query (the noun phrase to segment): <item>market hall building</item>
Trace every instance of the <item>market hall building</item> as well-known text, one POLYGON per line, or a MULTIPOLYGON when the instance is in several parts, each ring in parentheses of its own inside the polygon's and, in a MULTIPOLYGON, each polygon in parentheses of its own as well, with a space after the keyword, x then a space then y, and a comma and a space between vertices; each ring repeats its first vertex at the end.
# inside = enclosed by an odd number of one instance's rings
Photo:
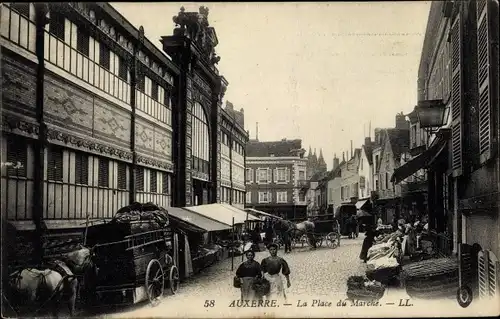
MULTIPOLYGON (((215 31, 208 23, 208 9, 202 7, 199 12, 184 12, 183 7, 175 19, 176 26, 172 36, 162 37, 163 53, 145 37, 143 28, 136 29, 108 3, 69 3, 65 4, 3 3, 1 12, 2 92, 2 187, 2 218, 19 231, 47 228, 51 232, 78 232, 87 219, 109 219, 122 207, 134 201, 151 202, 164 207, 180 207, 221 202, 221 122, 234 122, 228 112, 223 111, 222 102, 228 83, 218 72, 216 64, 219 60, 214 50, 218 42, 215 31)), ((244 164, 244 146, 249 137, 241 125, 229 125, 226 131, 232 141, 230 148, 238 165, 244 164)), ((230 202, 241 202, 244 179, 241 171, 239 179, 232 184, 233 175, 229 174, 229 196, 240 197, 230 202)))

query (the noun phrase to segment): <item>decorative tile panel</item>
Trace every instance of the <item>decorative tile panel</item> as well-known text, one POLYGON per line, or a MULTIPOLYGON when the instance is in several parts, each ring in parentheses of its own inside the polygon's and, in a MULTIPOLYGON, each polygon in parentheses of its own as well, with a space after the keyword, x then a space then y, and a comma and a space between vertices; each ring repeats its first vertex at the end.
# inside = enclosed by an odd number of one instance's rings
POLYGON ((146 122, 140 121, 137 117, 136 122, 136 128, 135 135, 136 147, 148 149, 152 151, 154 150, 154 131, 146 122))
POLYGON ((22 108, 30 114, 35 115, 36 103, 36 74, 34 69, 3 54, 1 66, 2 88, 2 108, 10 107, 17 110, 22 108))
POLYGON ((91 95, 75 87, 71 84, 63 80, 50 75, 46 75, 44 87, 44 111, 48 116, 47 121, 49 122, 54 119, 66 128, 70 128, 75 125, 83 127, 92 130, 93 122, 94 97, 91 95))
POLYGON ((103 133, 121 140, 129 142, 130 140, 130 136, 131 124, 130 115, 127 111, 114 106, 103 101, 98 98, 94 98, 94 131, 97 132, 103 133))

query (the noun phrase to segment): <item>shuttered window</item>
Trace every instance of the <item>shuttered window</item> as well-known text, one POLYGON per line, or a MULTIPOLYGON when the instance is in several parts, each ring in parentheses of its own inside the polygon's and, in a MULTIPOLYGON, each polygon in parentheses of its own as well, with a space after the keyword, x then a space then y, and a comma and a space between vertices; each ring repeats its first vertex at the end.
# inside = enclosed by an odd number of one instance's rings
POLYGON ((15 10, 20 14, 28 18, 29 18, 29 10, 30 4, 28 3, 12 3, 11 6, 11 8, 15 10))
POLYGON ((78 51, 86 56, 89 56, 90 40, 89 35, 81 31, 80 30, 77 34, 77 49, 78 51))
POLYGON ((498 275, 498 267, 499 263, 497 258, 492 251, 484 250, 478 253, 478 274, 479 294, 481 298, 488 299, 493 299, 498 297, 499 290, 497 277, 498 275))
POLYGON ((166 172, 162 172, 162 193, 165 194, 169 194, 169 190, 168 175, 166 172))
POLYGON ((47 167, 47 176, 48 180, 53 181, 58 181, 63 182, 63 152, 61 148, 53 147, 48 150, 47 167))
POLYGON ((109 161, 108 159, 100 158, 99 161, 98 183, 98 186, 103 187, 109 187, 109 161))
POLYGON ((26 169, 27 161, 27 144, 20 138, 9 138, 7 144, 7 157, 8 167, 7 172, 8 176, 27 177, 26 169))
POLYGON ((462 154, 463 146, 462 121, 463 99, 462 100, 463 92, 462 64, 462 43, 463 37, 461 12, 459 12, 451 28, 451 53, 452 75, 452 88, 451 99, 452 103, 451 107, 452 119, 452 162, 453 176, 456 177, 461 175, 463 171, 463 158, 462 154))
POLYGON ((154 83, 152 83, 151 92, 151 98, 155 100, 155 101, 159 101, 159 88, 158 84, 154 83))
POLYGON ((117 184, 118 189, 127 189, 127 164, 125 163, 118 163, 118 173, 117 171, 118 177, 118 186, 117 184))
POLYGON ((64 41, 65 39, 65 19, 63 15, 59 14, 56 12, 52 11, 49 23, 49 32, 59 39, 64 41))
POLYGON ((108 70, 110 69, 110 52, 109 48, 107 48, 105 44, 101 43, 99 47, 100 48, 99 63, 101 66, 108 70))
POLYGON ((150 192, 155 193, 157 192, 157 171, 153 170, 151 170, 150 173, 150 192))
POLYGON ((76 153, 75 156, 75 183, 78 184, 84 185, 88 185, 89 168, 88 155, 87 155, 83 153, 76 153))
POLYGON ((137 167, 136 170, 136 190, 139 191, 144 191, 144 169, 140 167, 137 167))
POLYGON ((126 81, 127 81, 128 77, 127 63, 125 59, 121 57, 119 57, 119 77, 126 81))
POLYGON ((498 22, 496 26, 492 23, 495 19, 498 21, 498 14, 494 15, 493 1, 489 0, 481 0, 476 3, 477 15, 477 41, 478 63, 479 111, 479 144, 480 162, 483 163, 491 159, 494 152, 494 136, 493 117, 495 113, 494 107, 495 99, 497 99, 498 90, 494 87, 499 85, 495 81, 494 69, 498 60, 498 49, 495 57, 492 49, 494 44, 498 45, 498 31, 493 29, 498 27, 498 22))

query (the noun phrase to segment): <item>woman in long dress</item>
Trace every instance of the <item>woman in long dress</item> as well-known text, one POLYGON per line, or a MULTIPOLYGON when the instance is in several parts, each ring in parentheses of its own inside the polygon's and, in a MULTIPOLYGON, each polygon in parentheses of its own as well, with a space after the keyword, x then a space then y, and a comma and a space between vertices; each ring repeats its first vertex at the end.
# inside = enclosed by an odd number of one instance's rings
POLYGON ((284 275, 286 279, 287 288, 291 287, 290 277, 290 269, 286 261, 282 258, 277 255, 278 246, 275 244, 270 244, 268 248, 270 256, 263 259, 261 263, 261 269, 264 274, 264 278, 268 280, 270 284, 270 291, 266 298, 269 300, 285 300, 286 298, 284 283, 280 273, 284 275))
POLYGON ((245 253, 247 260, 241 264, 238 268, 236 272, 236 276, 241 279, 241 300, 254 300, 259 299, 255 292, 253 288, 253 284, 255 279, 262 276, 261 266, 258 262, 254 260, 255 254, 252 250, 247 250, 245 253))
POLYGON ((378 236, 378 232, 371 226, 368 226, 368 228, 365 234, 365 236, 360 254, 360 259, 364 261, 363 262, 367 263, 367 255, 368 249, 372 247, 375 241, 375 237, 378 236))

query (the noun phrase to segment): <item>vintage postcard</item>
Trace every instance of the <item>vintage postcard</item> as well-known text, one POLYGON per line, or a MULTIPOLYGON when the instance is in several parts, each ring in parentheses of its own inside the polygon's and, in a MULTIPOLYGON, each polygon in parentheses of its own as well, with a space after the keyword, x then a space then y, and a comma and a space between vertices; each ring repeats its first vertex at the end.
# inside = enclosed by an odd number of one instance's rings
POLYGON ((2 317, 160 318, 334 318, 499 316, 500 312, 500 209, 499 0, 442 1, 252 2, 4 2, 0 4, 1 133, 2 317))

